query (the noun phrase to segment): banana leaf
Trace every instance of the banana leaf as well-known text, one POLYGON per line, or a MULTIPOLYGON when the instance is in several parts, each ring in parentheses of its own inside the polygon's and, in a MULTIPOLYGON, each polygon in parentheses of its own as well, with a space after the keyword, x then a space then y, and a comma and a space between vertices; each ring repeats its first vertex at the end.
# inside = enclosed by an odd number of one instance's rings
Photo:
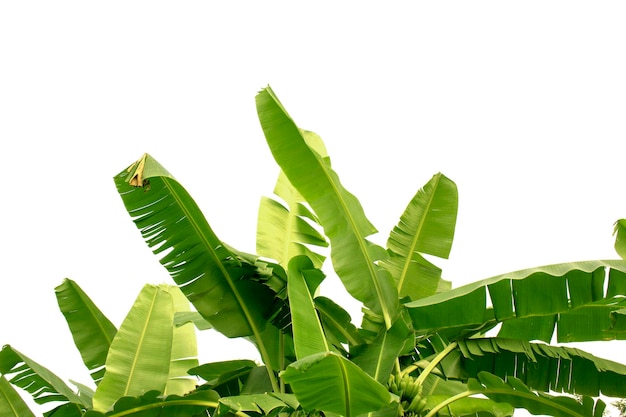
POLYGON ((288 278, 288 292, 291 309, 294 346, 297 360, 310 355, 322 352, 329 352, 329 347, 320 321, 315 308, 313 295, 325 276, 320 270, 314 268, 313 262, 302 254, 289 261, 288 278))
POLYGON ((265 315, 274 295, 266 286, 245 278, 256 274, 256 267, 237 258, 216 236, 196 204, 186 190, 155 160, 146 153, 142 158, 114 178, 117 188, 129 213, 148 244, 156 254, 166 253, 160 260, 183 292, 201 314, 219 331, 229 337, 258 335, 265 325, 265 315))
MULTIPOLYGON (((258 255, 274 259, 286 269, 290 259, 298 255, 305 255, 312 260, 316 268, 321 268, 326 256, 312 250, 312 245, 319 248, 328 246, 326 239, 313 225, 319 225, 319 221, 306 205, 304 199, 289 181, 282 171, 277 181, 274 192, 287 206, 276 200, 265 197, 261 199, 258 215, 256 248, 258 255)), ((311 132, 302 131, 303 136, 309 145, 322 156, 326 156, 326 150, 320 137, 311 132)))
POLYGON ((321 320, 327 340, 339 349, 343 344, 347 344, 351 347, 357 346, 365 343, 364 339, 360 335, 356 327, 351 321, 351 316, 343 308, 327 297, 319 296, 314 298, 315 306, 321 320))
POLYGON ((43 404, 54 401, 63 402, 70 402, 87 406, 78 395, 64 382, 56 375, 49 370, 8 345, 5 345, 0 352, 0 374, 10 378, 9 381, 13 385, 23 389, 30 393, 36 403, 43 404))
POLYGON ((84 364, 91 373, 92 378, 97 385, 102 378, 107 354, 112 340, 117 332, 116 328, 85 293, 76 282, 66 278, 61 284, 55 288, 55 293, 59 307, 67 322, 75 344, 81 355, 84 364))
POLYGON ((287 113, 270 88, 266 87, 256 97, 258 116, 270 149, 276 161, 291 183, 310 205, 318 217, 331 243, 331 256, 334 268, 349 293, 383 318, 386 328, 390 328, 398 308, 398 297, 393 279, 387 270, 381 267, 377 262, 389 257, 385 250, 365 239, 377 231, 365 215, 362 207, 357 198, 345 189, 332 169, 328 158, 324 158, 308 145, 301 131, 287 113))
POLYGON ((412 198, 397 224, 392 231, 387 242, 387 247, 391 257, 382 263, 392 274, 396 282, 396 286, 400 297, 409 297, 411 301, 435 294, 438 288, 441 277, 441 270, 424 258, 421 254, 427 254, 447 259, 451 249, 455 228, 458 205, 458 196, 456 184, 439 172, 412 198))
MULTIPOLYGON (((197 380, 188 374, 188 370, 199 365, 195 328, 190 324, 175 327, 173 319, 173 327, 172 344, 169 376, 164 395, 184 395, 195 389, 197 380)), ((172 297, 172 300, 175 313, 182 312, 189 312, 189 302, 179 288, 174 286, 168 286, 168 291, 172 297)))
POLYGON ((278 415, 278 412, 285 412, 289 414, 297 409, 298 404, 293 395, 287 394, 259 394, 236 396, 227 397, 219 399, 219 406, 214 414, 216 417, 225 416, 231 416, 236 412, 252 413, 262 415, 278 415))
POLYGON ((614 246, 616 251, 621 258, 626 260, 626 219, 620 219, 615 223, 614 228, 615 241, 614 246))
POLYGON ((4 376, 0 376, 0 417, 34 417, 33 413, 21 397, 15 390, 12 385, 8 382, 4 376))
POLYGON ((532 391, 517 378, 510 376, 505 381, 487 372, 480 372, 476 378, 468 381, 468 387, 472 392, 484 395, 495 401, 509 404, 517 408, 523 408, 535 415, 551 415, 557 417, 602 417, 605 407, 604 401, 600 400, 595 401, 591 398, 585 396, 580 400, 567 396, 555 396, 542 393, 536 393, 532 391))
POLYGON ((511 335, 521 339, 550 341, 556 327, 558 341, 604 340, 624 337, 624 332, 611 332, 611 312, 624 308, 626 291, 626 261, 587 261, 544 266, 505 274, 470 284, 442 293, 407 303, 407 307, 417 333, 423 335, 440 332, 452 340, 481 333, 498 323, 503 322, 500 336, 511 335), (589 325, 581 326, 586 321, 589 325))
POLYGON ((106 370, 103 378, 97 388, 93 398, 94 409, 98 411, 108 411, 117 400, 123 397, 140 395, 151 389, 163 393, 169 378, 172 349, 174 305, 171 295, 166 286, 145 285, 125 319, 111 344, 106 363, 106 370))
POLYGON ((306 411, 320 410, 326 413, 334 413, 346 417, 352 417, 379 410, 388 405, 392 402, 392 397, 387 388, 375 380, 353 363, 341 356, 331 352, 312 355, 291 364, 281 374, 285 382, 289 384, 299 402, 306 411))
POLYGON ((626 397, 626 365, 597 357, 579 349, 535 343, 512 339, 493 338, 462 340, 458 342, 461 355, 460 367, 465 375, 476 378, 480 373, 485 371, 500 377, 515 377, 534 390, 561 392, 591 396, 597 396, 601 394, 612 397, 626 397))

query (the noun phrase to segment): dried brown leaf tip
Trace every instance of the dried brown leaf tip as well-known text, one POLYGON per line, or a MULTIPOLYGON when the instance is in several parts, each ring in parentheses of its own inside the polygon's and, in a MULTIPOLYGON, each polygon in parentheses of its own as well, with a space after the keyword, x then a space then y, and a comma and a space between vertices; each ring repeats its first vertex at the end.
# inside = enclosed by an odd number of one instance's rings
POLYGON ((144 154, 140 159, 129 167, 128 170, 129 174, 134 168, 134 173, 130 179, 129 182, 130 185, 136 187, 142 187, 146 185, 147 181, 143 181, 143 174, 146 157, 144 154))

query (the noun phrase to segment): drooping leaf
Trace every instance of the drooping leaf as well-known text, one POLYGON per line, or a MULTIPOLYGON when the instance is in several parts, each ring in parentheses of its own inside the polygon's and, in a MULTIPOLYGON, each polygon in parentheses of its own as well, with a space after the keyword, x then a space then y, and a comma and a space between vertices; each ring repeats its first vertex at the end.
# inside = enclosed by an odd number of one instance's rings
POLYGON ((447 259, 451 249, 455 228, 458 204, 458 197, 456 184, 439 172, 421 189, 417 193, 410 202, 402 215, 398 224, 393 229, 387 242, 387 247, 390 253, 390 258, 382 263, 392 272, 400 297, 408 297, 413 300, 436 294, 441 276, 441 270, 425 259, 421 254, 427 254, 447 259))
MULTIPOLYGON (((195 330, 191 324, 173 327, 172 344, 169 376, 164 395, 184 395, 195 389, 197 380, 188 374, 188 370, 198 366, 198 354, 195 330)), ((189 312, 189 302, 179 288, 174 286, 169 286, 168 291, 172 297, 173 306, 175 312, 189 312)))
MULTIPOLYGON (((305 200, 289 181, 283 172, 280 172, 274 192, 287 206, 276 200, 265 197, 261 200, 258 216, 256 245, 258 254, 278 261, 285 269, 290 259, 298 255, 305 255, 312 260, 316 268, 321 268, 325 255, 312 251, 313 247, 324 248, 328 246, 326 239, 311 223, 319 225, 319 220, 308 208, 305 204, 305 200)), ((311 132, 302 131, 303 136, 310 147, 323 157, 327 156, 324 144, 318 136, 311 132)))
POLYGON ((233 379, 237 379, 246 377, 252 369, 256 368, 257 364, 251 360, 232 360, 226 361, 208 363, 189 369, 189 374, 198 376, 205 380, 207 385, 211 387, 214 387, 233 379))
POLYGON ((281 374, 285 382, 289 384, 296 397, 304 409, 308 411, 317 410, 333 413, 346 417, 352 417, 379 410, 392 402, 391 395, 387 388, 375 380, 353 363, 341 356, 330 352, 312 355, 293 363, 281 374))
POLYGON ((66 278, 55 290, 58 305, 66 320, 72 334, 74 342, 80 353, 85 365, 90 372, 95 384, 99 383, 104 373, 104 367, 108 350, 117 330, 111 322, 99 309, 76 282, 66 278))
POLYGON ((293 336, 296 358, 300 359, 313 354, 329 351, 329 347, 314 304, 313 295, 321 282, 324 278, 324 274, 319 270, 314 268, 313 262, 307 257, 300 255, 289 261, 288 278, 288 291, 291 308, 293 336))
POLYGON ((331 256, 334 268, 349 293, 383 318, 386 327, 390 328, 397 310, 398 298, 393 279, 387 270, 378 265, 378 261, 384 260, 388 256, 385 250, 365 239, 377 231, 365 216, 363 209, 358 200, 343 187, 337 175, 332 169, 328 158, 324 158, 308 145, 300 130, 292 120, 269 87, 260 92, 256 98, 258 116, 271 151, 276 161, 289 180, 310 205, 318 217, 331 243, 331 256))
POLYGON ((277 415, 277 411, 283 411, 289 413, 296 410, 297 406, 297 401, 292 395, 286 394, 257 394, 226 397, 219 400, 220 405, 216 411, 215 416, 217 417, 230 415, 234 412, 255 413, 263 415, 277 415))
POLYGON ((170 372, 170 365, 172 350, 174 303, 166 285, 146 285, 141 291, 111 344, 106 363, 106 370, 103 378, 96 390, 93 400, 94 409, 101 411, 108 411, 117 400, 123 397, 140 395, 151 389, 164 393, 170 372))
POLYGON ((21 397, 4 377, 0 375, 0 417, 35 417, 33 413, 21 397))
MULTIPOLYGON (((438 411, 438 416, 452 416, 456 417, 467 416, 484 416, 503 417, 512 416, 514 412, 514 407, 507 403, 493 401, 492 399, 467 397, 465 398, 460 398, 438 411)), ((430 410, 450 397, 446 395, 432 395, 427 397, 427 402, 424 410, 430 410)))
POLYGON ((193 323, 195 327, 199 330, 207 330, 213 328, 211 324, 199 313, 195 311, 189 311, 185 312, 176 312, 174 318, 174 326, 179 327, 189 323, 193 323))
POLYGON ((8 345, 5 345, 0 352, 0 374, 6 376, 11 384, 23 389, 30 393, 36 403, 43 404, 54 401, 65 402, 70 402, 84 405, 80 397, 64 382, 59 377, 49 370, 8 345))
MULTIPOLYGON (((113 410, 105 415, 112 417, 121 417, 125 416, 140 417, 194 417, 206 415, 207 410, 214 411, 218 406, 219 395, 216 392, 208 390, 201 390, 184 396, 172 395, 165 397, 160 396, 158 391, 149 391, 139 396, 131 397, 124 397, 118 400, 113 406, 113 410)), ((83 417, 91 417, 90 411, 83 417)), ((100 417, 102 414, 94 414, 93 417, 100 417)))
POLYGON ((196 308, 216 329, 229 337, 247 336, 259 333, 265 324, 264 316, 273 297, 272 292, 260 283, 241 278, 256 274, 254 266, 239 260, 216 236, 193 199, 179 183, 155 160, 147 154, 115 177, 117 188, 128 211, 148 244, 156 254, 166 253, 160 261, 196 308))
POLYGON ((602 394, 613 397, 626 397, 626 365, 596 357, 579 349, 534 343, 514 339, 492 338, 463 340, 458 342, 462 357, 461 366, 466 375, 477 377, 481 372, 485 371, 503 378, 508 377, 517 377, 530 388, 546 392, 550 391, 595 396, 602 394))
POLYGON ((614 245, 615 249, 618 254, 622 259, 626 260, 626 219, 619 219, 614 226, 615 243, 614 245))
POLYGON ((470 284, 406 304, 418 334, 429 334, 435 331, 446 332, 448 337, 454 339, 480 332, 503 321, 501 335, 514 335, 518 339, 551 341, 555 328, 551 323, 556 324, 558 341, 562 342, 622 338, 624 333, 611 331, 610 312, 626 307, 626 263, 622 261, 587 261, 544 266, 505 274, 470 284), (590 326, 579 326, 583 318, 590 326), (604 291, 606 275, 609 280, 604 291), (526 322, 516 324, 516 319, 526 322))
POLYGON ((354 324, 352 324, 350 314, 346 312, 343 308, 327 297, 319 296, 314 299, 315 305, 324 329, 324 332, 329 342, 334 343, 338 347, 344 343, 350 346, 357 346, 365 343, 354 324))
POLYGON ((536 393, 531 390, 517 378, 509 376, 506 382, 496 376, 486 372, 481 372, 477 379, 473 379, 468 382, 468 386, 471 391, 482 394, 495 401, 509 404, 517 408, 523 408, 535 415, 549 415, 557 417, 600 417, 604 408, 604 403, 600 400, 594 401, 590 398, 585 398, 581 401, 571 397, 561 396, 554 396, 542 393, 536 393))

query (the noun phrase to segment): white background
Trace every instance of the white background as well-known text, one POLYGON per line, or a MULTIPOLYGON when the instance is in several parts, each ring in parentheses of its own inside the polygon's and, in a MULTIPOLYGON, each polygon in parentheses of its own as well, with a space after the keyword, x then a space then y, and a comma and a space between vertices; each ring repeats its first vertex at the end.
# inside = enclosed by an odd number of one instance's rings
MULTIPOLYGON (((217 2, 0 2, 0 221, 0 345, 8 343, 66 378, 89 382, 55 299, 54 288, 66 277, 76 280, 118 326, 144 283, 172 282, 132 225, 111 178, 147 151, 163 164, 196 199, 220 238, 241 250, 253 252, 259 197, 271 194, 278 171, 265 144, 255 111, 254 95, 269 82, 296 123, 323 136, 335 167, 346 187, 360 199, 370 219, 381 232, 373 239, 382 244, 415 191, 439 170, 458 184, 460 200, 457 234, 450 261, 439 263, 455 285, 526 267, 577 260, 616 258, 611 234, 614 221, 626 215, 624 168, 626 92, 626 3, 616 1, 344 2, 232 2, 217 7, 217 2)), ((210 334, 202 335, 201 360, 208 361, 253 354, 241 342, 229 343, 210 334)), ((612 342, 600 354, 622 361, 623 342, 612 342)))

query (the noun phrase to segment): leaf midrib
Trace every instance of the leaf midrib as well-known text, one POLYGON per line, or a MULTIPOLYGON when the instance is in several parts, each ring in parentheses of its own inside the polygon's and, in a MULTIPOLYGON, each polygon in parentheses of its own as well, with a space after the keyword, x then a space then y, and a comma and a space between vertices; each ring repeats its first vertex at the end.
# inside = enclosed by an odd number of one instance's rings
POLYGON ((423 227, 426 222, 427 214, 430 210, 434 199, 435 192, 439 184, 441 176, 439 174, 433 187, 432 197, 428 199, 428 203, 418 224, 418 226, 412 240, 409 251, 406 257, 397 287, 398 291, 403 287, 406 278, 408 274, 409 266, 411 262, 413 253, 416 253, 415 249, 419 240, 423 227))

